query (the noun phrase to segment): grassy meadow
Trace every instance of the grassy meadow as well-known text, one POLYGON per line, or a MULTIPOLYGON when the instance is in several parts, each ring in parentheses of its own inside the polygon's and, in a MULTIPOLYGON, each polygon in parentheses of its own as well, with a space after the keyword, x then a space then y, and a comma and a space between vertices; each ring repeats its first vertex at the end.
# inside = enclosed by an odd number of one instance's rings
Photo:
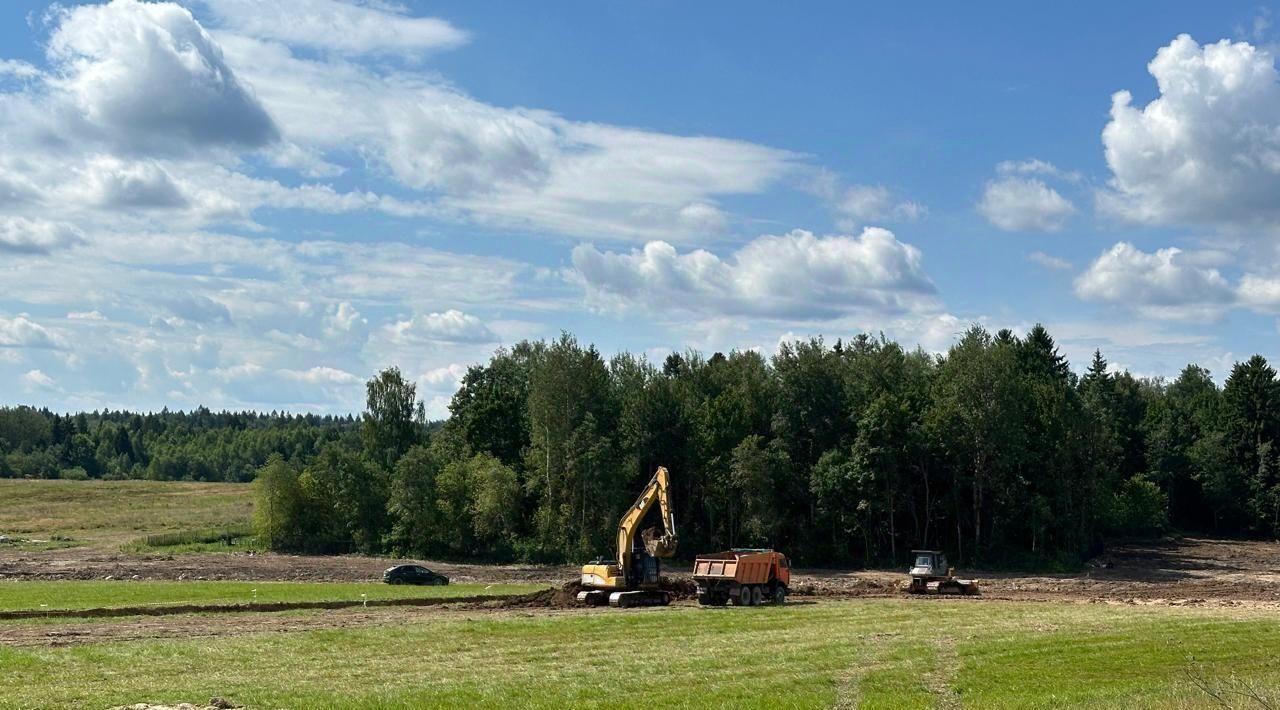
POLYGON ((120 546, 142 536, 170 532, 247 527, 251 521, 253 502, 252 486, 248 484, 130 481, 106 481, 18 480, 0 479, 0 535, 47 540, 61 538, 78 543, 105 547, 120 546))
POLYGON ((0 707, 99 707, 136 702, 175 702, 221 695, 253 707, 332 708, 667 706, 908 708, 919 707, 1217 707, 1190 679, 1195 675, 1216 689, 1240 689, 1248 682, 1265 694, 1280 686, 1280 621, 1271 614, 1233 610, 971 601, 938 602, 905 599, 831 602, 748 609, 690 607, 555 615, 518 612, 433 615, 416 623, 337 630, 247 634, 187 640, 144 640, 58 648, 0 648, 0 707))

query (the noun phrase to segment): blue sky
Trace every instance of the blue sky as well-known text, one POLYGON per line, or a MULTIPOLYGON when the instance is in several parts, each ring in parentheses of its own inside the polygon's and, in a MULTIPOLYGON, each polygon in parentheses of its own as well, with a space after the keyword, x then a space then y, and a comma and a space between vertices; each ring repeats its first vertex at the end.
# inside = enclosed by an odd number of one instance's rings
POLYGON ((501 345, 571 331, 609 352, 626 349, 660 357, 672 348, 773 350, 782 338, 876 332, 941 353, 969 323, 1022 330, 1042 321, 1079 369, 1095 347, 1135 375, 1170 376, 1195 361, 1222 377, 1237 358, 1274 353, 1280 304, 1280 78, 1275 69, 1273 10, 1260 4, 1104 3, 1028 8, 1023 4, 872 6, 848 2, 784 12, 774 3, 518 3, 199 0, 180 4, 127 1, 57 5, 19 0, 0 10, 0 400, 69 409, 221 407, 346 412, 361 408, 363 379, 393 363, 415 378, 433 416, 441 416, 463 370, 501 345))

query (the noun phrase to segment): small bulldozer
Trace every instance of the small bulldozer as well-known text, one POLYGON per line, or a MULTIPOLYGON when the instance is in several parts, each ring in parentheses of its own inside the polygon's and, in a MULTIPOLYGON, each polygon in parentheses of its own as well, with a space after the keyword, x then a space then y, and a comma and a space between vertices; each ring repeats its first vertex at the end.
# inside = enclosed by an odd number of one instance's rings
POLYGON ((916 550, 912 552, 916 560, 909 571, 910 579, 909 593, 914 594, 941 594, 974 595, 980 593, 976 580, 956 578, 954 569, 948 565, 945 554, 940 551, 930 550, 916 550))

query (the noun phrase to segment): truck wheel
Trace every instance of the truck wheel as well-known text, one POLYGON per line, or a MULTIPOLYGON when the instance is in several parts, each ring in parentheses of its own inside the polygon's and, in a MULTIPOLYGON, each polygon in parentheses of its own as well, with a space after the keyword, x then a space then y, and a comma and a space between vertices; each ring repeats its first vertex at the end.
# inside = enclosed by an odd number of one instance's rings
POLYGON ((731 595, 731 602, 736 606, 750 606, 752 599, 752 594, 749 586, 743 585, 739 589, 737 594, 731 595))
POLYGON ((751 606, 758 606, 762 604, 764 600, 764 593, 760 585, 754 585, 751 593, 752 595, 751 606))
POLYGON ((785 603, 787 591, 784 586, 779 585, 774 590, 772 600, 775 605, 781 605, 785 603))

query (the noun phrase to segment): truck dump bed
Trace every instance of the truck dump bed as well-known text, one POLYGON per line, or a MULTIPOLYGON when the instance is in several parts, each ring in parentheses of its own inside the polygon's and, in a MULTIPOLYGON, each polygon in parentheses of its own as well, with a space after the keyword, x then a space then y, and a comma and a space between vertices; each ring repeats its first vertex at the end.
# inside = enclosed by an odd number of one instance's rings
POLYGON ((695 580, 732 580, 742 584, 763 584, 769 581, 771 568, 775 554, 770 552, 730 552, 699 556, 695 561, 693 576, 695 580))

